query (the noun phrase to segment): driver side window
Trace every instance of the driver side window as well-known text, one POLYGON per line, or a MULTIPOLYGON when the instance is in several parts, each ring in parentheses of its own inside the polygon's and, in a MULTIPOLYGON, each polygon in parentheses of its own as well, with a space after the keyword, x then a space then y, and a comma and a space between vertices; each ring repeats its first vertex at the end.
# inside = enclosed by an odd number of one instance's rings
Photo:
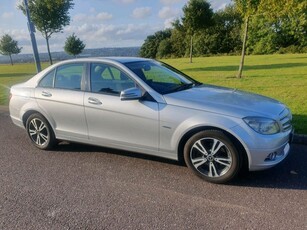
POLYGON ((106 64, 98 63, 93 63, 91 64, 90 73, 90 79, 91 91, 95 93, 104 93, 114 95, 120 95, 121 91, 126 89, 135 87, 136 85, 134 81, 130 78, 122 71, 115 67, 106 64))

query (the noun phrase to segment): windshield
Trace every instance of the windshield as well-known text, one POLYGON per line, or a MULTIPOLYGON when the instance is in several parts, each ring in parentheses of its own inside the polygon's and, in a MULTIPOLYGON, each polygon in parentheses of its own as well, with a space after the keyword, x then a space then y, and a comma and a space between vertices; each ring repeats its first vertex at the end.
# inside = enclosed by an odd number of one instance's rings
POLYGON ((174 92, 188 89, 196 85, 201 84, 167 64, 155 61, 139 61, 135 62, 125 63, 125 66, 129 68, 132 71, 141 79, 157 92, 161 94, 166 94, 174 92))

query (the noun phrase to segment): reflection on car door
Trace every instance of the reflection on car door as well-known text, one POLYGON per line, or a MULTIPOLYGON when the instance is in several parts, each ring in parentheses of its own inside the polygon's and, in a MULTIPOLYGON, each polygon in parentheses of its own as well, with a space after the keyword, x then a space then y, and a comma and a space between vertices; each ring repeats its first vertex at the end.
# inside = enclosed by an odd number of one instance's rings
POLYGON ((81 91, 81 82, 84 66, 83 62, 78 64, 68 64, 57 67, 56 70, 49 73, 44 77, 35 90, 35 95, 38 104, 45 112, 49 116, 49 120, 54 123, 55 131, 58 139, 64 138, 69 140, 71 138, 88 139, 88 135, 83 103, 84 91, 81 91))
POLYGON ((121 90, 137 86, 125 73, 114 67, 103 64, 97 64, 93 63, 91 66, 91 92, 85 92, 84 99, 85 112, 89 131, 89 138, 95 143, 106 146, 124 148, 128 150, 140 150, 146 148, 154 151, 158 151, 158 103, 151 101, 141 101, 137 100, 125 101, 121 101, 119 95, 121 90))

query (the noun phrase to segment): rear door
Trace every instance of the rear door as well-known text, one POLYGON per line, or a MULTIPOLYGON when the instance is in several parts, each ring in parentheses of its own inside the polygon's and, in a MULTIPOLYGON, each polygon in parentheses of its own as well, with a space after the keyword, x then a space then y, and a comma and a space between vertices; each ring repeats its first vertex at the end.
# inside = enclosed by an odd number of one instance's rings
POLYGON ((35 95, 37 99, 38 104, 48 116, 49 120, 53 123, 57 138, 62 138, 75 140, 80 139, 88 139, 88 134, 84 111, 83 102, 84 93, 82 84, 82 80, 85 70, 85 63, 72 63, 70 64, 64 64, 49 72, 41 81, 35 91, 35 95))

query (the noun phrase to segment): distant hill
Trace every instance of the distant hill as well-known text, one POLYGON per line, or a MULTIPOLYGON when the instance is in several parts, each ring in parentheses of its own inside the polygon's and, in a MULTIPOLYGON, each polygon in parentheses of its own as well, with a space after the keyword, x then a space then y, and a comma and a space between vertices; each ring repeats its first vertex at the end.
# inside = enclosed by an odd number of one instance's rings
MULTIPOLYGON (((90 49, 86 49, 77 57, 96 57, 117 56, 129 56, 138 57, 139 55, 140 47, 124 47, 122 48, 104 48, 90 49)), ((23 63, 34 62, 33 55, 34 54, 20 54, 16 55, 12 55, 12 56, 14 63, 23 63)), ((74 57, 67 54, 63 51, 64 52, 52 52, 52 57, 54 61, 59 61, 64 60, 71 59, 74 57)), ((7 56, 2 56, 1 54, 0 59, 0 64, 6 64, 10 63, 9 57, 7 56)), ((41 63, 42 62, 47 62, 49 61, 47 53, 43 53, 39 54, 41 63)))

